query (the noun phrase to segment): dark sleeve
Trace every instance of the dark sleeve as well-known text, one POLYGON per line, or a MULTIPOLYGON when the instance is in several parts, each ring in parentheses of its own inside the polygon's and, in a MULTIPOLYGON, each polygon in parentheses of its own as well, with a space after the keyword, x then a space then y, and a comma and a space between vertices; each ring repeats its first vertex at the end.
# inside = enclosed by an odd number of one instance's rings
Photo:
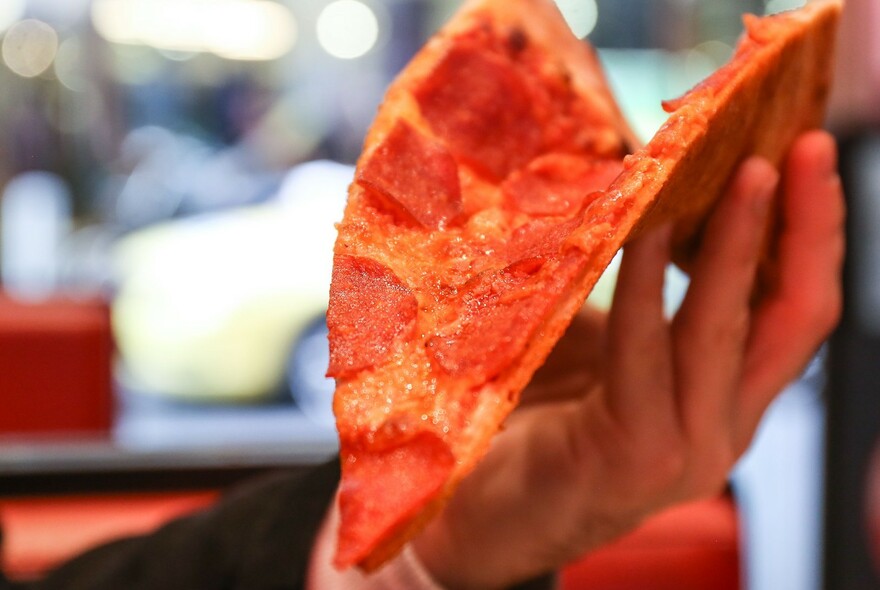
POLYGON ((335 491, 339 476, 339 465, 335 461, 305 472, 273 474, 237 489, 212 508, 172 522, 152 534, 120 540, 92 550, 66 563, 39 581, 18 585, 0 579, 0 589, 10 590, 284 590, 304 588, 312 544, 335 491))
MULTIPOLYGON (((98 547, 64 564, 39 581, 19 584, 7 581, 0 575, 0 590, 303 590, 313 543, 334 494, 339 476, 339 464, 335 461, 302 473, 280 473, 265 477, 237 489, 212 508, 171 522, 152 534, 124 539, 98 547)), ((509 590, 551 590, 555 587, 553 575, 516 586, 509 590)))

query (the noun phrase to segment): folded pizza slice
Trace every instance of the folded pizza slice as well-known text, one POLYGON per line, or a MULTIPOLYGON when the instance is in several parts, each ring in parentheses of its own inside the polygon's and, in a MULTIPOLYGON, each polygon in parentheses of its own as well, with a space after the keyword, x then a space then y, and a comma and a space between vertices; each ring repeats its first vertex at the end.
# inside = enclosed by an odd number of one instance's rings
POLYGON ((839 0, 818 0, 799 11, 746 21, 747 29, 731 62, 682 98, 666 105, 672 116, 645 147, 639 148, 611 95, 592 49, 573 36, 551 0, 472 0, 432 39, 394 81, 364 144, 335 248, 328 320, 331 351, 329 373, 337 382, 334 405, 341 446, 340 526, 336 565, 374 569, 396 553, 444 504, 457 485, 483 455, 536 369, 541 365, 616 252, 635 232, 673 218, 681 259, 686 262, 704 218, 738 163, 755 152, 778 163, 798 132, 820 125, 829 84, 834 30, 841 7, 839 0))

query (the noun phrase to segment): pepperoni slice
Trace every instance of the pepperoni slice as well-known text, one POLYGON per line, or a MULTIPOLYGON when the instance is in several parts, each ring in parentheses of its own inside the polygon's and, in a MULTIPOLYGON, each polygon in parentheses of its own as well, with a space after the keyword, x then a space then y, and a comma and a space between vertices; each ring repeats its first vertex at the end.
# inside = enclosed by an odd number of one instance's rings
POLYGON ((329 330, 330 360, 327 375, 333 377, 344 377, 358 371, 381 363, 388 356, 391 346, 397 338, 406 336, 414 327, 417 310, 417 302, 413 294, 388 267, 368 258, 337 254, 334 261, 327 321, 329 330))
POLYGON ((464 42, 450 50, 426 79, 413 91, 423 115, 435 133, 443 139, 454 153, 478 171, 496 181, 504 178, 512 170, 526 164, 537 154, 542 144, 542 130, 532 106, 531 93, 525 79, 508 58, 500 54, 487 52, 474 42, 464 42))
POLYGON ((443 145, 419 132, 406 122, 402 120, 397 122, 391 131, 362 168, 357 179, 359 183, 382 194, 422 225, 432 229, 441 228, 463 211, 457 164, 443 145))
POLYGON ((339 496, 340 517, 346 525, 340 532, 336 561, 339 567, 349 566, 362 560, 376 544, 395 534, 396 528, 406 523, 438 493, 454 468, 455 459, 447 444, 434 433, 422 431, 398 445, 382 449, 371 448, 363 453, 355 452, 343 458, 343 476, 339 496))
POLYGON ((511 174, 501 186, 503 194, 510 204, 521 211, 534 215, 565 215, 579 209, 588 195, 607 188, 623 169, 623 162, 612 159, 599 159, 563 153, 552 153, 537 158, 524 168, 511 174))
POLYGON ((535 278, 542 266, 542 261, 533 258, 519 261, 501 270, 487 271, 477 276, 466 284, 456 305, 462 310, 457 322, 427 340, 427 353, 448 373, 455 376, 467 376, 483 383, 494 377, 524 349, 533 331, 543 318, 552 299, 541 294, 541 285, 535 278))

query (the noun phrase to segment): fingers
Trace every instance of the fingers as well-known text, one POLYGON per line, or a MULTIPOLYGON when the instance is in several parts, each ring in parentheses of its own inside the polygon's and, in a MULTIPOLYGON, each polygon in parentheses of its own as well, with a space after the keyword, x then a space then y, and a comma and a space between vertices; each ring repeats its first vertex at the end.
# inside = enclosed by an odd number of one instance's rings
POLYGON ((671 227, 666 226, 626 245, 620 268, 612 307, 609 318, 609 341, 610 367, 608 374, 610 389, 613 393, 609 397, 609 410, 619 418, 626 417, 625 422, 636 429, 645 427, 644 422, 658 422, 663 415, 675 419, 668 326, 663 314, 663 301, 662 297, 665 269, 669 262, 671 227))
POLYGON ((763 159, 753 158, 744 162, 708 223, 703 244, 695 264, 688 292, 674 321, 673 336, 674 362, 682 423, 692 440, 709 440, 725 427, 732 431, 735 393, 738 389, 746 340, 749 332, 750 316, 749 304, 764 238, 769 211, 779 178, 775 169, 763 159))
POLYGON ((841 308, 841 270, 844 248, 844 202, 836 166, 836 149, 833 138, 825 132, 817 131, 803 135, 794 145, 785 166, 777 284, 757 309, 746 360, 739 437, 744 444, 749 440, 763 412, 778 392, 799 373, 836 324, 841 308))

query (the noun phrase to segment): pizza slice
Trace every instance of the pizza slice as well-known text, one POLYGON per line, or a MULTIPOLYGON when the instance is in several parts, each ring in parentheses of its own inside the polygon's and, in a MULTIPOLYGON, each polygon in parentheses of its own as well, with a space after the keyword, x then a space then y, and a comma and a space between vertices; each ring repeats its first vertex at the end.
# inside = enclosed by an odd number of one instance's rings
POLYGON ((693 250, 703 220, 740 160, 756 152, 778 163, 799 131, 820 125, 830 80, 833 39, 841 4, 838 0, 818 0, 799 11, 746 21, 746 31, 731 62, 679 100, 665 104, 671 118, 642 149, 615 104, 592 49, 573 36, 551 0, 472 0, 425 46, 393 83, 364 144, 335 248, 328 320, 331 348, 329 373, 337 382, 334 405, 341 445, 340 528, 335 565, 374 569, 391 557, 433 516, 485 452, 535 370, 542 364, 610 261, 626 240, 647 227, 675 219, 676 251, 683 264, 693 250))

